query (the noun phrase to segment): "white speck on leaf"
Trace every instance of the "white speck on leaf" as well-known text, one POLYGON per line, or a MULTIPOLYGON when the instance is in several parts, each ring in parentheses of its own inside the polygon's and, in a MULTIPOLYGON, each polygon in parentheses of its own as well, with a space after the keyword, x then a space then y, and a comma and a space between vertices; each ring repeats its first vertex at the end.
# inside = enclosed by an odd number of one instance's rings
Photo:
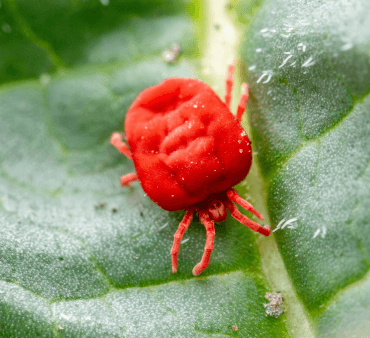
POLYGON ((345 44, 339 49, 342 51, 346 51, 352 48, 353 48, 353 44, 349 42, 345 44))
POLYGON ((306 49, 306 45, 302 44, 304 43, 299 43, 297 46, 298 50, 302 50, 304 53, 306 49))
POLYGON ((261 82, 266 76, 268 78, 262 83, 268 83, 270 80, 273 74, 272 70, 265 70, 267 71, 263 71, 262 74, 257 81, 257 83, 261 82))
POLYGON ((321 229, 317 229, 312 238, 316 238, 319 234, 321 231, 321 229))
POLYGON ((289 55, 278 68, 282 68, 288 61, 292 56, 293 58, 293 55, 289 55))
POLYGON ((308 67, 312 66, 317 62, 313 61, 312 55, 311 57, 310 57, 303 63, 301 67, 308 67))

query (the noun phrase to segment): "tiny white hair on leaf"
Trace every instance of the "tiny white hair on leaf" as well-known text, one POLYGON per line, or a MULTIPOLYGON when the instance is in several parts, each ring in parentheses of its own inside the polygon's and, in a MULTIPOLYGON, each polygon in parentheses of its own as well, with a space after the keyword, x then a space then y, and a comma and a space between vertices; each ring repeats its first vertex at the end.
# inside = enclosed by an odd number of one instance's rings
POLYGON ((272 70, 265 70, 267 71, 262 71, 262 74, 257 81, 257 83, 259 83, 266 77, 268 78, 262 83, 268 83, 273 75, 273 74, 272 70))
POLYGON ((352 47, 353 49, 353 44, 350 42, 349 42, 345 44, 339 49, 342 51, 346 51, 351 49, 352 47))
POLYGON ((317 229, 312 238, 316 238, 319 234, 321 231, 321 229, 317 229))
POLYGON ((168 226, 168 222, 166 223, 158 229, 159 231, 163 229, 168 226))
POLYGON ((299 43, 297 46, 298 49, 303 51, 304 53, 306 49, 306 45, 302 43, 299 43))
POLYGON ((281 220, 273 231, 274 232, 280 229, 281 225, 285 222, 285 219, 281 220))
POLYGON ((290 225, 298 220, 298 218, 294 218, 287 220, 281 227, 281 229, 283 229, 288 225, 290 225))
POLYGON ((298 219, 299 218, 296 217, 286 220, 285 219, 281 220, 273 231, 274 232, 280 229, 284 229, 286 227, 290 229, 296 229, 297 227, 296 223, 295 223, 298 219))
POLYGON ((189 241, 189 238, 183 240, 182 239, 181 244, 183 244, 189 241))
POLYGON ((282 68, 288 61, 292 56, 293 58, 293 55, 288 55, 290 56, 286 57, 282 64, 277 68, 282 68))
POLYGON ((311 55, 302 65, 301 67, 308 67, 312 66, 317 62, 313 61, 313 59, 311 55))

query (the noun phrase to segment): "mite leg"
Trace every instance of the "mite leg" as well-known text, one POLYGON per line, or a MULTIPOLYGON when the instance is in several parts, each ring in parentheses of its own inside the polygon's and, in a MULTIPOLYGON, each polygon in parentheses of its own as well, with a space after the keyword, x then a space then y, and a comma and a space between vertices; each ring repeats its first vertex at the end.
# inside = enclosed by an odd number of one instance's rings
POLYGON ((231 95, 233 84, 233 77, 235 69, 235 60, 233 63, 228 66, 226 82, 226 88, 225 99, 225 103, 229 110, 230 110, 231 95))
POLYGON ((131 173, 124 175, 120 178, 120 182, 121 186, 125 186, 130 187, 130 184, 135 181, 138 180, 138 177, 136 173, 131 173))
POLYGON ((197 276, 201 274, 206 267, 208 266, 210 258, 214 245, 215 230, 214 226, 214 222, 209 218, 208 213, 209 212, 202 210, 198 211, 202 224, 205 226, 206 230, 207 237, 204 252, 201 261, 194 267, 193 271, 193 275, 197 276))
POLYGON ((230 210, 231 216, 236 219, 241 223, 245 225, 251 229, 252 230, 260 233, 264 235, 264 236, 268 236, 270 233, 270 227, 268 226, 264 227, 257 223, 248 219, 245 215, 241 214, 239 210, 237 208, 230 200, 226 199, 225 198, 224 204, 225 202, 226 207, 230 210))
POLYGON ((116 132, 112 134, 110 141, 113 146, 120 152, 128 158, 132 160, 132 154, 128 147, 122 140, 122 135, 119 133, 116 132))
POLYGON ((181 241, 185 232, 189 226, 193 217, 194 210, 192 209, 188 209, 179 225, 177 230, 174 236, 174 240, 173 245, 171 250, 172 256, 172 269, 173 273, 177 273, 177 258, 178 254, 180 251, 180 247, 181 241))
POLYGON ((237 115, 236 117, 239 122, 241 121, 243 113, 244 113, 249 96, 248 85, 247 83, 243 83, 241 87, 241 92, 239 105, 238 106, 237 115))
POLYGON ((259 218, 259 219, 263 220, 264 218, 257 210, 253 208, 253 207, 249 202, 245 200, 232 189, 231 189, 226 192, 227 197, 231 200, 231 201, 236 203, 243 207, 245 210, 249 211, 259 218))

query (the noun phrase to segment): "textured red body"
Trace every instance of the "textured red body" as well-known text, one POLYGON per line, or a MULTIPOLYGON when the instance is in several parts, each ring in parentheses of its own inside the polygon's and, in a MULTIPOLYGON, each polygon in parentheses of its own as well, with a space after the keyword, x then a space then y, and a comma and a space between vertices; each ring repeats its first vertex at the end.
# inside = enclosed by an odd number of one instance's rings
POLYGON ((234 203, 238 204, 259 218, 264 218, 250 203, 240 197, 232 187, 244 179, 250 169, 252 158, 250 141, 240 123, 248 98, 248 85, 244 83, 241 89, 241 95, 236 117, 229 111, 233 81, 234 65, 229 65, 226 83, 225 104, 210 87, 201 81, 189 78, 171 78, 143 91, 132 104, 126 116, 125 129, 128 146, 122 141, 122 137, 118 132, 112 135, 111 142, 119 151, 134 162, 136 173, 127 174, 121 177, 121 185, 127 186, 138 179, 149 197, 162 208, 169 211, 187 210, 175 234, 172 249, 172 272, 177 272, 177 260, 183 235, 191 223, 194 212, 198 212, 200 220, 205 227, 207 238, 202 259, 193 269, 193 275, 199 275, 208 265, 214 245, 215 231, 214 223, 223 222, 227 217, 227 209, 230 215, 249 228, 266 236, 270 235, 270 228, 262 226, 240 213, 234 203))
POLYGON ((143 91, 134 102, 127 113, 125 125, 125 132, 138 177, 144 190, 151 199, 165 210, 172 211, 181 210, 203 201, 212 194, 226 191, 244 179, 249 171, 252 159, 250 140, 236 118, 208 85, 197 80, 188 78, 171 78, 143 91))

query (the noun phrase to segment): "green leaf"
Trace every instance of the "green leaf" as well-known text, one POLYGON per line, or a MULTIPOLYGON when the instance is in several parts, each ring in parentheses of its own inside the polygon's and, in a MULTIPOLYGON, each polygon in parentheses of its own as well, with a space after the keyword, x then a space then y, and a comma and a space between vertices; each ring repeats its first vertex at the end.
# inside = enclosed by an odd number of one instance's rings
POLYGON ((276 229, 275 236, 288 273, 320 337, 343 337, 356 326, 358 337, 368 333, 369 321, 365 315, 368 311, 367 297, 370 243, 370 145, 370 6, 368 1, 296 1, 282 0, 265 2, 251 24, 239 12, 239 19, 250 25, 245 34, 242 49, 242 56, 246 73, 252 86, 251 124, 260 166, 266 183, 268 196, 267 200, 271 222, 275 227, 280 221, 297 218, 297 229, 276 229), (351 287, 358 282, 363 286, 351 287))
MULTIPOLYGON (((263 305, 265 292, 271 290, 260 268, 260 256, 255 240, 256 235, 232 218, 218 225, 214 251, 210 265, 201 277, 194 278, 191 270, 201 259, 206 238, 204 226, 195 218, 185 236, 179 257, 179 271, 172 275, 170 251, 174 234, 184 212, 169 213, 157 206, 146 196, 137 182, 130 188, 119 187, 119 176, 135 170, 133 165, 110 145, 109 138, 113 131, 121 131, 127 109, 142 90, 167 78, 177 76, 200 77, 194 69, 199 63, 199 51, 196 41, 201 38, 199 18, 200 6, 179 1, 38 1, 8 0, 3 5, 13 31, 1 45, 5 48, 15 42, 23 48, 7 51, 20 64, 12 71, 0 66, 3 84, 0 90, 0 337, 204 337, 217 336, 264 337, 287 336, 284 316, 278 319, 266 316, 263 305), (181 45, 182 53, 179 62, 169 64, 162 60, 161 53, 175 43, 181 45), (36 51, 38 63, 27 57, 29 45, 36 51), (233 332, 232 325, 238 325, 238 331, 233 332)), ((0 55, 1 65, 5 64, 7 55, 0 55)))
MULTIPOLYGON (((0 5, 0 79, 0 337, 7 337, 297 337, 340 337, 348 335, 364 336, 369 333, 370 199, 370 5, 367 0, 308 1, 278 0, 228 1, 214 0, 206 3, 186 0, 38 0, 5 0, 0 5), (126 112, 138 93, 168 77, 183 76, 201 78, 223 96, 227 63, 234 58, 241 59, 241 78, 250 84, 249 125, 255 159, 251 172, 237 189, 265 215, 273 228, 283 220, 298 219, 290 226, 278 229, 268 238, 257 235, 230 217, 216 227, 215 247, 208 268, 198 277, 192 276, 192 269, 201 259, 206 238, 204 227, 196 216, 185 235, 180 251, 178 272, 172 275, 170 251, 175 231, 185 212, 166 212, 152 202, 136 182, 129 188, 119 187, 119 176, 135 171, 133 164, 110 145, 109 138, 113 131, 122 131, 126 112), (268 302, 264 293, 283 291, 285 313, 278 318, 266 316, 263 304, 268 302), (161 54, 176 44, 182 48, 178 61, 167 63, 161 54)), ((241 80, 236 76, 236 88, 241 80)))

